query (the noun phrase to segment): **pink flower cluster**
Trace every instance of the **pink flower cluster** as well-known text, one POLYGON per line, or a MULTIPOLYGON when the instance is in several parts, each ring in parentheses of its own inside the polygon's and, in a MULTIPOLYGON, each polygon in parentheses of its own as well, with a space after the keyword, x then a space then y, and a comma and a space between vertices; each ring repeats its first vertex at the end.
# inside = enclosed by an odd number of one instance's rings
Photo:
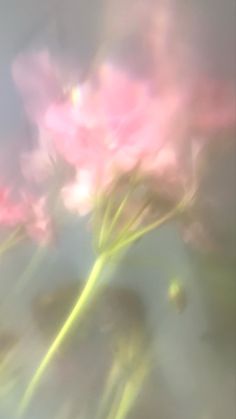
POLYGON ((21 203, 14 202, 14 201, 11 197, 11 192, 8 188, 0 186, 0 225, 2 225, 8 227, 14 227, 18 225, 23 223, 25 220, 25 212, 23 207, 21 203))
POLYGON ((211 136, 226 130, 235 130, 236 124, 236 86, 234 82, 230 81, 224 84, 211 80, 206 80, 205 82, 201 81, 197 86, 197 92, 195 98, 196 113, 195 116, 195 125, 199 132, 205 135, 207 134, 211 136))
POLYGON ((38 198, 28 195, 30 194, 23 191, 17 199, 13 199, 10 188, 0 187, 0 226, 7 228, 14 228, 21 227, 25 234, 35 240, 43 244, 48 243, 52 237, 52 227, 51 220, 48 214, 46 198, 44 197, 38 198))
MULTIPOLYGON (((43 174, 47 173, 48 163, 47 152, 51 150, 75 168, 76 175, 74 180, 62 188, 62 198, 69 209, 78 211, 81 215, 87 213, 92 207, 95 194, 101 194, 115 180, 118 175, 138 167, 141 172, 158 176, 166 172, 177 175, 176 145, 185 128, 185 123, 182 116, 188 100, 186 92, 180 91, 176 88, 157 95, 152 94, 150 81, 135 79, 126 72, 106 62, 99 68, 96 85, 89 81, 72 89, 69 94, 62 96, 54 94, 54 88, 51 100, 46 100, 43 94, 44 108, 42 106, 42 94, 40 94, 39 111, 34 101, 32 120, 37 123, 40 135, 40 147, 30 156, 23 157, 30 163, 24 166, 25 175, 39 171, 43 174)), ((23 93, 25 88, 25 79, 21 82, 21 61, 14 66, 15 78, 23 93)), ((39 62, 42 68, 38 86, 41 87, 45 71, 48 66, 48 56, 41 54, 39 62)), ((32 105, 27 87, 26 103, 32 105)), ((46 79, 45 86, 50 83, 50 76, 46 79)), ((31 92, 35 93, 31 80, 31 92)), ((51 74, 55 71, 51 65, 51 74)))
POLYGON ((14 77, 25 99, 27 110, 33 121, 38 126, 39 138, 39 146, 33 154, 24 156, 23 162, 28 162, 27 167, 23 164, 25 176, 46 177, 50 169, 50 154, 57 155, 74 168, 75 176, 70 183, 62 186, 61 195, 66 207, 83 215, 92 209, 95 196, 103 193, 118 176, 138 168, 141 174, 161 178, 166 181, 183 183, 185 175, 181 157, 181 148, 185 140, 199 134, 203 136, 215 131, 217 127, 235 123, 235 115, 233 111, 233 96, 224 87, 218 97, 223 98, 223 105, 214 102, 214 92, 220 89, 211 83, 206 83, 207 88, 196 95, 194 90, 175 83, 170 83, 153 93, 151 80, 134 78, 126 71, 109 63, 102 63, 98 69, 96 81, 91 80, 68 90, 59 85, 58 72, 46 52, 24 60, 20 58, 14 66, 14 77), (25 63, 31 63, 35 70, 34 75, 27 82, 23 70, 25 63))

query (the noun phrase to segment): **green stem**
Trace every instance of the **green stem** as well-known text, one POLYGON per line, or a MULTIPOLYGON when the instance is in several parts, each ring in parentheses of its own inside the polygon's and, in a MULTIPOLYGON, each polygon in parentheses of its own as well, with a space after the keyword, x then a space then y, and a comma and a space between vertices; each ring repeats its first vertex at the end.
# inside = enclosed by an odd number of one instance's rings
POLYGON ((125 419, 132 407, 139 393, 148 370, 147 362, 146 360, 138 367, 138 371, 134 371, 134 372, 128 380, 124 387, 118 407, 116 413, 112 413, 111 419, 125 419))
POLYGON ((182 207, 182 200, 180 204, 179 204, 161 218, 152 223, 140 230, 130 235, 125 239, 117 242, 119 243, 111 249, 111 253, 115 253, 132 243, 151 231, 159 227, 165 223, 170 220, 179 213, 182 207))
POLYGON ((10 234, 8 238, 1 244, 0 249, 0 255, 4 253, 12 247, 14 246, 22 240, 25 236, 24 234, 19 234, 20 232, 20 228, 18 228, 14 230, 12 234, 10 234))
POLYGON ((102 223, 98 240, 98 249, 101 249, 104 241, 104 239, 106 235, 107 223, 109 219, 110 211, 111 211, 112 201, 110 197, 108 200, 108 202, 105 211, 104 216, 102 222, 102 223))
POLYGON ((105 418, 108 419, 114 419, 117 409, 120 405, 120 401, 121 401, 123 395, 124 383, 120 378, 120 381, 116 383, 116 389, 114 389, 114 393, 110 404, 111 404, 108 414, 109 415, 105 415, 105 418))
POLYGON ((101 249, 105 242, 106 245, 110 237, 117 224, 128 201, 134 189, 136 178, 136 173, 131 179, 131 183, 130 187, 119 205, 110 223, 110 226, 106 224, 110 221, 109 218, 112 204, 112 200, 111 197, 109 198, 102 224, 99 237, 98 249, 102 250, 101 249))
POLYGON ((135 224, 142 215, 149 204, 149 200, 148 202, 145 202, 145 204, 141 206, 141 207, 133 218, 127 224, 121 232, 120 236, 119 234, 118 242, 125 240, 127 238, 127 234, 128 234, 130 230, 135 224))
POLYGON ((23 396, 22 400, 20 404, 18 413, 19 413, 20 418, 28 406, 43 375, 50 363, 53 359, 56 353, 65 339, 67 335, 74 323, 80 319, 80 317, 93 297, 94 293, 100 274, 105 266, 108 258, 108 254, 101 254, 96 260, 91 271, 85 286, 75 305, 63 325, 59 332, 46 353, 32 378, 23 396))
POLYGON ((125 207, 129 198, 131 192, 129 189, 129 191, 125 196, 123 200, 121 202, 114 216, 112 221, 111 222, 110 226, 107 230, 107 234, 105 238, 105 240, 110 238, 109 237, 112 233, 118 222, 123 210, 124 210, 125 207))
POLYGON ((115 388, 117 385, 120 374, 120 369, 116 363, 115 363, 114 367, 113 365, 107 379, 104 392, 102 398, 98 411, 98 416, 97 414, 98 419, 100 419, 104 418, 107 410, 108 410, 108 406, 112 398, 112 396, 115 392, 115 388))

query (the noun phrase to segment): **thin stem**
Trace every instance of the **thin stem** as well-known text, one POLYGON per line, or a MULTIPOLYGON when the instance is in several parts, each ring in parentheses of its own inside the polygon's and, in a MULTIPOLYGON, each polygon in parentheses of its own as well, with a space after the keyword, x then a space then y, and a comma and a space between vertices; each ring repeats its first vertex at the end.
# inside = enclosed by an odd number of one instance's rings
POLYGON ((125 383, 120 379, 118 383, 117 381, 117 387, 113 396, 113 400, 111 401, 111 405, 109 411, 107 415, 105 415, 106 419, 114 419, 115 415, 117 411, 117 408, 120 404, 120 400, 122 399, 124 386, 125 383))
POLYGON ((99 407, 98 414, 98 419, 103 419, 108 409, 108 405, 112 398, 112 394, 115 392, 115 388, 117 385, 118 379, 120 375, 120 369, 116 362, 112 367, 110 373, 109 373, 102 399, 99 407))
POLYGON ((147 373, 148 367, 146 359, 138 368, 138 372, 137 369, 131 376, 124 387, 119 405, 115 415, 113 412, 111 419, 125 419, 132 407, 137 397, 147 373))
POLYGON ((145 202, 145 204, 141 206, 141 207, 134 217, 135 218, 132 218, 121 232, 120 237, 119 235, 118 241, 121 241, 126 238, 129 231, 135 224, 142 215, 145 210, 147 207, 149 203, 149 201, 147 202, 145 202))
POLYGON ((107 226, 107 222, 109 221, 109 217, 112 203, 111 197, 110 197, 105 213, 102 224, 102 227, 100 233, 99 242, 99 246, 100 250, 104 243, 105 242, 109 239, 120 218, 125 207, 133 191, 135 185, 136 179, 136 174, 134 174, 131 179, 131 185, 118 207, 109 226, 107 226))
POLYGON ((119 220, 131 194, 132 190, 132 189, 133 188, 129 189, 127 193, 123 199, 118 207, 117 211, 115 213, 112 221, 111 222, 110 227, 107 227, 105 230, 107 234, 105 235, 104 233, 103 241, 101 244, 101 246, 104 242, 108 241, 111 235, 119 220))
POLYGON ((117 223, 118 222, 123 210, 124 210, 125 207, 129 198, 131 192, 129 189, 129 191, 125 196, 123 200, 121 202, 114 216, 109 229, 108 230, 107 237, 109 240, 109 237, 112 233, 113 229, 116 227, 117 223))
POLYGON ((161 218, 152 223, 151 224, 136 232, 127 237, 126 239, 122 240, 116 245, 111 250, 112 253, 115 253, 121 249, 127 246, 133 242, 137 240, 143 236, 156 228, 157 228, 171 219, 177 214, 178 214, 180 210, 182 207, 182 200, 181 203, 180 203, 170 211, 161 218))
POLYGON ((107 223, 109 219, 110 212, 112 204, 111 196, 108 200, 107 207, 106 205, 105 213, 103 218, 102 223, 98 240, 98 247, 99 249, 102 247, 104 240, 104 238, 106 233, 107 223))
POLYGON ((0 248, 0 255, 2 254, 21 241, 25 236, 25 234, 19 234, 21 230, 22 229, 19 228, 15 229, 1 245, 0 248))
POLYGON ((20 418, 28 406, 43 375, 52 360, 63 342, 74 323, 79 320, 82 314, 87 307, 94 295, 95 290, 100 274, 104 267, 107 261, 108 255, 106 254, 101 254, 96 260, 94 264, 85 286, 75 305, 67 318, 59 332, 46 353, 32 378, 23 396, 22 400, 20 404, 18 413, 19 413, 20 418))

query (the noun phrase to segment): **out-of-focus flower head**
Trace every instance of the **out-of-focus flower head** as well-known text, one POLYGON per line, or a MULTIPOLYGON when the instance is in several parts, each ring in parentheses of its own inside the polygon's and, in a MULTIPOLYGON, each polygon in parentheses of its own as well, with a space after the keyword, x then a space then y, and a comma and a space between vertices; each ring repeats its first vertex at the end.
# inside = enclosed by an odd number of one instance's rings
POLYGON ((53 226, 52 219, 49 213, 47 202, 47 197, 45 196, 36 197, 27 193, 23 193, 23 201, 26 209, 27 218, 24 225, 24 228, 28 236, 34 240, 42 245, 48 244, 52 241, 53 237, 53 226))
POLYGON ((3 227, 15 227, 24 222, 25 220, 25 212, 24 207, 21 203, 16 201, 11 195, 11 190, 8 188, 4 186, 0 186, 0 226, 3 227))
POLYGON ((22 153, 21 158, 21 170, 23 175, 26 180, 32 181, 37 183, 40 182, 40 183, 45 181, 49 178, 53 171, 53 156, 49 152, 49 151, 42 147, 36 147, 33 151, 27 152, 22 153))
POLYGON ((10 229, 19 227, 25 232, 27 236, 43 244, 49 243, 52 240, 53 234, 52 222, 47 205, 47 197, 43 196, 37 197, 31 194, 27 191, 21 191, 13 197, 13 194, 10 188, 0 186, 0 227, 4 229, 10 229))
MULTIPOLYGON (((104 62, 98 67, 96 83, 90 79, 63 95, 58 94, 64 90, 58 79, 59 72, 47 52, 25 58, 21 57, 13 68, 16 81, 26 98, 26 105, 38 127, 39 137, 39 146, 31 153, 22 156, 22 170, 25 176, 35 180, 47 178, 52 168, 52 158, 58 157, 73 167, 76 175, 68 184, 63 185, 61 195, 66 207, 83 215, 92 209, 95 194, 101 194, 111 185, 116 184, 116 179, 126 173, 130 173, 138 167, 141 175, 161 179, 167 186, 181 184, 188 177, 182 159, 181 150, 188 136, 191 142, 193 133, 189 130, 191 124, 201 130, 214 129, 218 126, 227 125, 234 122, 232 99, 228 90, 220 95, 230 106, 217 109, 212 102, 212 92, 217 91, 216 86, 210 87, 199 93, 198 107, 190 109, 192 91, 174 78, 169 78, 169 86, 160 77, 160 89, 153 91, 151 80, 134 76, 124 69, 109 62, 104 62), (26 63, 31 75, 27 78, 22 69, 26 63), (204 109, 204 97, 210 98, 206 101, 204 109)), ((166 22, 163 14, 163 26, 169 24, 168 17, 166 22)), ((161 63, 167 59, 167 55, 160 57, 161 63)))
POLYGON ((96 179, 94 179, 89 171, 85 171, 81 170, 82 171, 78 172, 75 180, 62 188, 61 194, 65 207, 70 211, 78 214, 83 215, 87 214, 91 210, 95 193, 95 183, 96 179))
POLYGON ((147 173, 155 177, 165 174, 173 177, 179 163, 177 157, 177 150, 179 146, 179 140, 184 134, 186 129, 185 118, 187 95, 175 86, 157 93, 153 94, 149 80, 136 78, 123 69, 106 62, 99 67, 97 75, 97 83, 93 84, 90 80, 81 85, 76 86, 70 93, 59 98, 58 92, 63 89, 59 87, 57 75, 48 53, 44 53, 25 59, 21 58, 16 64, 13 70, 18 85, 26 97, 26 104, 34 122, 38 125, 39 139, 39 148, 30 153, 22 156, 22 170, 25 176, 35 180, 46 177, 51 169, 51 156, 56 154, 74 167, 77 174, 75 180, 62 189, 62 197, 68 199, 68 207, 76 207, 79 213, 83 213, 91 205, 93 192, 102 192, 120 176, 124 173, 131 171, 138 167, 145 177, 147 173), (25 63, 31 64, 34 70, 29 81, 22 71, 25 63), (33 91, 33 103, 31 103, 31 95, 33 91), (81 211, 77 207, 81 204, 81 211))
POLYGON ((236 130, 236 87, 235 83, 231 82, 216 81, 216 80, 207 79, 199 82, 195 98, 195 105, 196 109, 195 114, 195 129, 205 137, 218 137, 218 135, 229 131, 236 130))
POLYGON ((108 128, 107 144, 111 151, 115 166, 117 166, 120 171, 131 170, 138 166, 145 173, 152 173, 154 177, 169 171, 177 164, 177 157, 176 153, 180 146, 180 140, 185 134, 187 127, 187 108, 189 100, 187 92, 175 86, 160 92, 153 94, 150 87, 150 81, 137 79, 128 74, 124 71, 108 64, 104 64, 102 69, 100 91, 100 109, 102 109, 104 119, 108 128))
POLYGON ((60 79, 57 67, 54 64, 49 53, 46 49, 45 51, 35 53, 21 54, 16 57, 12 67, 12 74, 17 87, 23 99, 25 108, 30 119, 37 123, 53 99, 54 100, 58 99, 61 95, 61 86, 60 79))
POLYGON ((64 102, 53 104, 49 107, 42 122, 45 131, 55 146, 57 153, 76 169, 77 174, 75 181, 64 187, 62 192, 63 200, 68 208, 77 208, 78 213, 83 213, 92 205, 94 192, 105 190, 110 184, 114 183, 116 178, 139 167, 144 176, 147 173, 155 177, 164 175, 173 177, 178 165, 176 152, 179 138, 183 133, 185 129, 182 113, 186 102, 186 96, 177 90, 168 92, 161 96, 154 96, 150 91, 148 81, 134 79, 123 70, 104 63, 100 70, 98 86, 94 91, 90 85, 78 86, 76 92, 64 102), (64 201, 68 198, 68 204, 64 201))

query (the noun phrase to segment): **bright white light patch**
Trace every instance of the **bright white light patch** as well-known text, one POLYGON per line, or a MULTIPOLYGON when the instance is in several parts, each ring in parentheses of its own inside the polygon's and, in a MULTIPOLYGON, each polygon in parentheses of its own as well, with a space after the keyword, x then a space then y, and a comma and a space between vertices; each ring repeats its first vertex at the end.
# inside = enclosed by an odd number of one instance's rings
POLYGON ((77 87, 72 88, 70 95, 70 98, 73 105, 76 106, 80 105, 82 100, 82 92, 80 87, 79 86, 75 86, 77 87))

